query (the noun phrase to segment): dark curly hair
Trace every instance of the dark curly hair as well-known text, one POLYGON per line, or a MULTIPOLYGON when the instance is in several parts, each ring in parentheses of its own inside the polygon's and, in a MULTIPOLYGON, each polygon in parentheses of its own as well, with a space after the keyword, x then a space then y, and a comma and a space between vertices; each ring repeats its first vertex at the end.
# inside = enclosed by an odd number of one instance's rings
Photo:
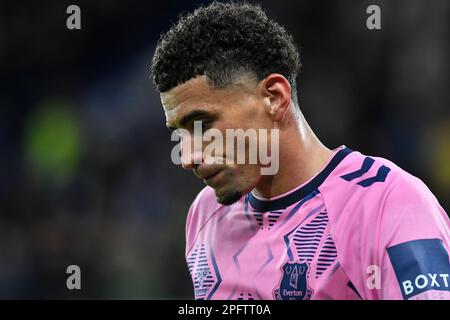
POLYGON ((246 73, 261 80, 271 73, 279 73, 287 78, 292 88, 292 95, 296 101, 296 79, 300 66, 300 58, 292 37, 283 27, 273 20, 268 18, 260 6, 244 3, 226 3, 214 2, 205 7, 201 7, 193 12, 181 16, 179 20, 167 33, 162 35, 159 41, 152 61, 151 70, 154 82, 160 92, 165 92, 199 75, 206 75, 212 84, 216 87, 224 87, 232 83, 236 76, 246 73))

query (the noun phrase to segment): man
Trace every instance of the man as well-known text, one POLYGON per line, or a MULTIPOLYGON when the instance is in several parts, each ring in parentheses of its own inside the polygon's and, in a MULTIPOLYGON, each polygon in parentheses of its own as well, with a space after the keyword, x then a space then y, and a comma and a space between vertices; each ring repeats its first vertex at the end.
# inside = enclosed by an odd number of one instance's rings
MULTIPOLYGON (((186 259, 193 282, 196 299, 449 299, 449 265, 450 225, 448 217, 434 196, 422 182, 385 159, 363 155, 344 146, 331 150, 324 146, 313 133, 300 111, 296 97, 296 76, 300 67, 299 56, 292 39, 285 29, 265 15, 261 8, 247 4, 223 4, 215 2, 183 17, 160 39, 152 63, 153 79, 160 93, 168 127, 181 135, 182 166, 203 180, 208 186, 200 192, 189 210, 186 227, 186 259), (225 133, 226 129, 258 130, 267 132, 268 153, 280 161, 277 172, 270 175, 261 174, 266 163, 236 163, 236 155, 230 155, 230 149, 220 152, 204 152, 213 141, 203 139, 196 129, 196 122, 201 124, 201 129, 225 133)), ((250 159, 250 138, 244 147, 245 159, 250 159)))

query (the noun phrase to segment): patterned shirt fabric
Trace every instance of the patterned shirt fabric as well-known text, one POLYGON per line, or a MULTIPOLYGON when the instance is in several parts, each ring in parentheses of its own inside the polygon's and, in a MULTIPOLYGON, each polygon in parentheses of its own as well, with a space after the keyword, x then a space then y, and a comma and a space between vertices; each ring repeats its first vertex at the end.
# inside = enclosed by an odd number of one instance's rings
POLYGON ((250 192, 233 205, 225 206, 217 203, 213 188, 207 187, 203 189, 192 204, 187 217, 186 230, 186 259, 193 283, 195 299, 247 300, 262 299, 296 300, 315 299, 450 299, 449 273, 450 223, 448 216, 424 183, 386 159, 367 156, 342 146, 335 150, 332 158, 318 174, 307 182, 284 194, 270 199, 262 199, 250 192))

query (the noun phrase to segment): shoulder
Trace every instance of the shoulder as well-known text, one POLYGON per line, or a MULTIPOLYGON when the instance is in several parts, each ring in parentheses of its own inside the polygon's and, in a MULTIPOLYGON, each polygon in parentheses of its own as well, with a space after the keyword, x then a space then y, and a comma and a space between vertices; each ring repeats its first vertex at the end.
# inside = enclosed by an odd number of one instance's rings
POLYGON ((430 216, 430 214, 440 210, 443 211, 438 201, 432 192, 422 180, 406 171, 401 168, 391 161, 380 157, 372 157, 378 163, 389 170, 385 183, 384 188, 380 188, 378 195, 378 200, 382 201, 381 215, 387 212, 392 212, 389 214, 404 214, 406 211, 410 217, 420 215, 430 216))
POLYGON ((380 157, 367 156, 357 152, 352 152, 338 166, 320 189, 330 217, 330 221, 335 223, 340 231, 352 229, 356 232, 363 232, 367 235, 389 229, 396 230, 396 224, 405 228, 409 225, 414 225, 420 230, 419 222, 427 225, 431 223, 445 225, 449 222, 447 216, 430 189, 418 178, 407 172, 391 161, 380 157))
MULTIPOLYGON (((407 172, 392 162, 384 158, 364 155, 358 152, 352 152, 342 160, 319 189, 322 195, 329 217, 331 234, 340 255, 340 262, 352 282, 360 293, 364 293, 364 297, 376 297, 373 290, 367 290, 366 281, 367 267, 373 265, 385 265, 389 261, 386 257, 386 249, 399 244, 415 240, 428 239, 441 239, 447 248, 450 242, 449 235, 450 225, 448 217, 428 187, 418 178, 407 172)), ((391 275, 382 277, 392 279, 396 276, 391 275)))
POLYGON ((399 205, 404 208, 407 207, 421 205, 439 205, 438 201, 431 191, 422 180, 400 168, 390 161, 382 158, 375 158, 379 161, 390 167, 392 171, 391 177, 388 184, 386 185, 385 196, 385 203, 392 205, 399 205))
POLYGON ((379 220, 378 235, 380 246, 388 247, 400 243, 420 239, 428 239, 437 238, 443 240, 448 246, 450 231, 450 221, 447 214, 439 203, 437 199, 432 192, 425 184, 422 180, 397 167, 391 162, 384 160, 392 166, 398 168, 392 178, 382 202, 382 207, 379 213, 379 220))
POLYGON ((224 206, 217 202, 214 190, 211 187, 207 186, 200 191, 192 203, 190 208, 189 213, 190 214, 197 216, 197 218, 202 219, 208 218, 208 213, 212 213, 224 206), (202 217, 198 216, 202 214, 202 217))
POLYGON ((356 208, 363 207, 367 208, 368 202, 370 208, 380 208, 387 201, 392 202, 399 201, 403 204, 409 202, 426 201, 437 202, 436 198, 422 181, 404 170, 389 160, 379 157, 365 155, 355 151, 347 156, 335 169, 325 183, 319 188, 324 197, 327 202, 326 206, 334 206, 341 209, 350 205, 356 208))
POLYGON ((192 203, 189 210, 186 220, 186 249, 188 250, 190 246, 195 240, 195 238, 198 233, 213 215, 220 209, 224 207, 224 205, 219 204, 216 200, 215 192, 212 188, 207 186, 201 190, 192 203))

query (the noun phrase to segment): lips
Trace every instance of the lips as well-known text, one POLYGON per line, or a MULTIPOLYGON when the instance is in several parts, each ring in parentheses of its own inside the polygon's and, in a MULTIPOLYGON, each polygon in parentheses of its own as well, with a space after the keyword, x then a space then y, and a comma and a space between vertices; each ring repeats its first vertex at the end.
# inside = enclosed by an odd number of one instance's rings
POLYGON ((209 166, 207 167, 199 167, 194 171, 195 175, 201 179, 208 185, 212 184, 214 183, 214 179, 218 176, 219 173, 223 171, 223 166, 209 166))
POLYGON ((219 174, 224 170, 220 170, 215 173, 203 179, 204 183, 209 186, 214 188, 218 186, 223 176, 223 175, 219 174))
POLYGON ((207 181, 211 179, 216 176, 220 171, 221 173, 221 170, 219 170, 214 173, 208 176, 203 178, 203 179, 207 181))
POLYGON ((217 165, 200 165, 200 166, 195 169, 194 168, 194 173, 198 178, 203 179, 208 179, 216 174, 223 169, 223 166, 217 165))

